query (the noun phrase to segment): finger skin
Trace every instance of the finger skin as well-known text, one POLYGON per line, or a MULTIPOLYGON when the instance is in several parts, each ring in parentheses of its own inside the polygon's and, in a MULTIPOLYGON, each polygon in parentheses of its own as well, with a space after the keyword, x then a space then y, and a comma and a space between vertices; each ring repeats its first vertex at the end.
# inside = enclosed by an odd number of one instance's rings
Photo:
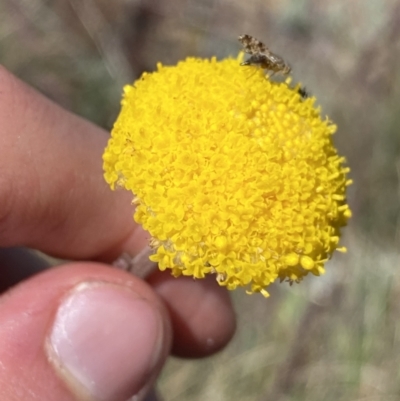
POLYGON ((208 356, 220 350, 230 341, 234 334, 236 327, 236 321, 230 297, 227 290, 219 286, 213 276, 200 280, 196 280, 186 277, 175 278, 166 272, 156 272, 148 280, 155 290, 163 299, 169 310, 173 327, 174 335, 172 351, 176 356, 191 358, 208 356))
MULTIPOLYGON (((154 291, 163 299, 172 319, 174 333, 173 352, 176 356, 187 357, 204 357, 218 351, 226 345, 235 333, 236 321, 228 291, 217 284, 213 276, 209 277, 204 280, 195 280, 187 277, 177 278, 172 277, 168 272, 154 272, 148 280, 154 291)), ((31 251, 22 248, 0 250, 0 289, 5 289, 7 284, 4 280, 21 279, 23 272, 30 275, 48 267, 48 262, 31 251)))
POLYGON ((25 245, 60 257, 77 258, 94 258, 106 255, 110 258, 115 258, 124 250, 134 252, 143 247, 148 236, 133 223, 132 215, 131 194, 126 191, 112 191, 104 181, 102 169, 102 154, 109 136, 107 132, 87 121, 64 110, 19 80, 0 66, 0 168, 2 172, 0 179, 0 245, 5 246, 25 245))
POLYGON ((78 400, 71 393, 56 373, 48 359, 45 349, 45 343, 60 301, 71 288, 84 281, 94 280, 123 285, 131 288, 138 293, 160 311, 165 320, 165 330, 166 336, 163 353, 166 358, 169 349, 170 333, 167 313, 158 298, 146 283, 124 272, 94 263, 74 263, 42 273, 22 283, 3 295, 0 300, 0 400, 48 400, 67 401, 78 400))

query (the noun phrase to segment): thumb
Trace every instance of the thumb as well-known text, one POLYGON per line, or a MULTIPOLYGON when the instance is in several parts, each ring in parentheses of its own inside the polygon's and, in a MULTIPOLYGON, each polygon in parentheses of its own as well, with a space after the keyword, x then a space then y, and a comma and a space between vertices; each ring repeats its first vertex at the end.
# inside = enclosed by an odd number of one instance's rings
POLYGON ((15 400, 48 400, 71 401, 84 400, 123 401, 149 387, 160 369, 169 351, 170 341, 170 332, 167 314, 156 296, 144 282, 124 272, 94 263, 75 263, 63 267, 49 270, 30 279, 4 294, 0 299, 0 399, 15 400))

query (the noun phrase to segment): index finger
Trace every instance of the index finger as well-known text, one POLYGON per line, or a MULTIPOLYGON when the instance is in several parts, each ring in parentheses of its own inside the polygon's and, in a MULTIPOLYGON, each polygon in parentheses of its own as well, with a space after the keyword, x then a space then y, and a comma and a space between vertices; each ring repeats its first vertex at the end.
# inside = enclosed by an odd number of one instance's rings
POLYGON ((95 125, 63 109, 19 80, 7 71, 0 67, 0 160, 1 177, 0 194, 0 246, 13 246, 22 244, 60 257, 85 259, 94 258, 112 259, 125 250, 135 253, 146 244, 146 234, 133 222, 132 215, 131 195, 123 191, 112 192, 103 180, 102 167, 102 153, 108 138, 108 133, 95 125))

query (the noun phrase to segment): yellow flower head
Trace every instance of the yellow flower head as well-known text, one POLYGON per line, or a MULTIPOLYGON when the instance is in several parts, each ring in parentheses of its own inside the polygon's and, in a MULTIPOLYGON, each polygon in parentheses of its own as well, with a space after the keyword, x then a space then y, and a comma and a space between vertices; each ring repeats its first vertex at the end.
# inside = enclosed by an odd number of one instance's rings
POLYGON ((265 288, 276 280, 299 281, 310 272, 319 276, 324 270, 324 263, 338 247, 340 229, 351 215, 345 196, 348 168, 343 167, 344 159, 338 155, 331 138, 336 129, 329 120, 321 118, 319 109, 314 106, 314 98, 303 99, 299 85, 291 88, 289 79, 282 83, 272 82, 259 68, 240 66, 240 58, 223 60, 189 58, 175 66, 158 66, 157 72, 145 74, 131 86, 125 86, 122 107, 103 157, 105 178, 113 189, 118 185, 134 192, 136 208, 134 217, 151 235, 155 254, 150 257, 162 270, 169 268, 175 276, 184 275, 202 278, 207 274, 216 273, 218 283, 230 289, 248 285, 250 292, 261 292, 267 296, 265 288))

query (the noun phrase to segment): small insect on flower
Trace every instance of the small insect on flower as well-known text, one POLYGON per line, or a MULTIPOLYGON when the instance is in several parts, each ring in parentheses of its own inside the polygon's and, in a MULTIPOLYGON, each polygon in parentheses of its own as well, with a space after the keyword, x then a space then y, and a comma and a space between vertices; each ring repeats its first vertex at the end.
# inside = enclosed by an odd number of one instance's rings
POLYGON ((243 46, 243 50, 250 55, 249 59, 241 63, 241 65, 258 65, 262 68, 272 71, 272 75, 278 72, 282 73, 284 75, 288 75, 291 71, 291 67, 286 63, 282 57, 273 53, 260 41, 253 37, 249 35, 245 34, 238 37, 238 39, 243 46))
POLYGON ((298 92, 303 100, 309 98, 310 96, 310 94, 305 87, 300 87, 298 91, 298 92))

